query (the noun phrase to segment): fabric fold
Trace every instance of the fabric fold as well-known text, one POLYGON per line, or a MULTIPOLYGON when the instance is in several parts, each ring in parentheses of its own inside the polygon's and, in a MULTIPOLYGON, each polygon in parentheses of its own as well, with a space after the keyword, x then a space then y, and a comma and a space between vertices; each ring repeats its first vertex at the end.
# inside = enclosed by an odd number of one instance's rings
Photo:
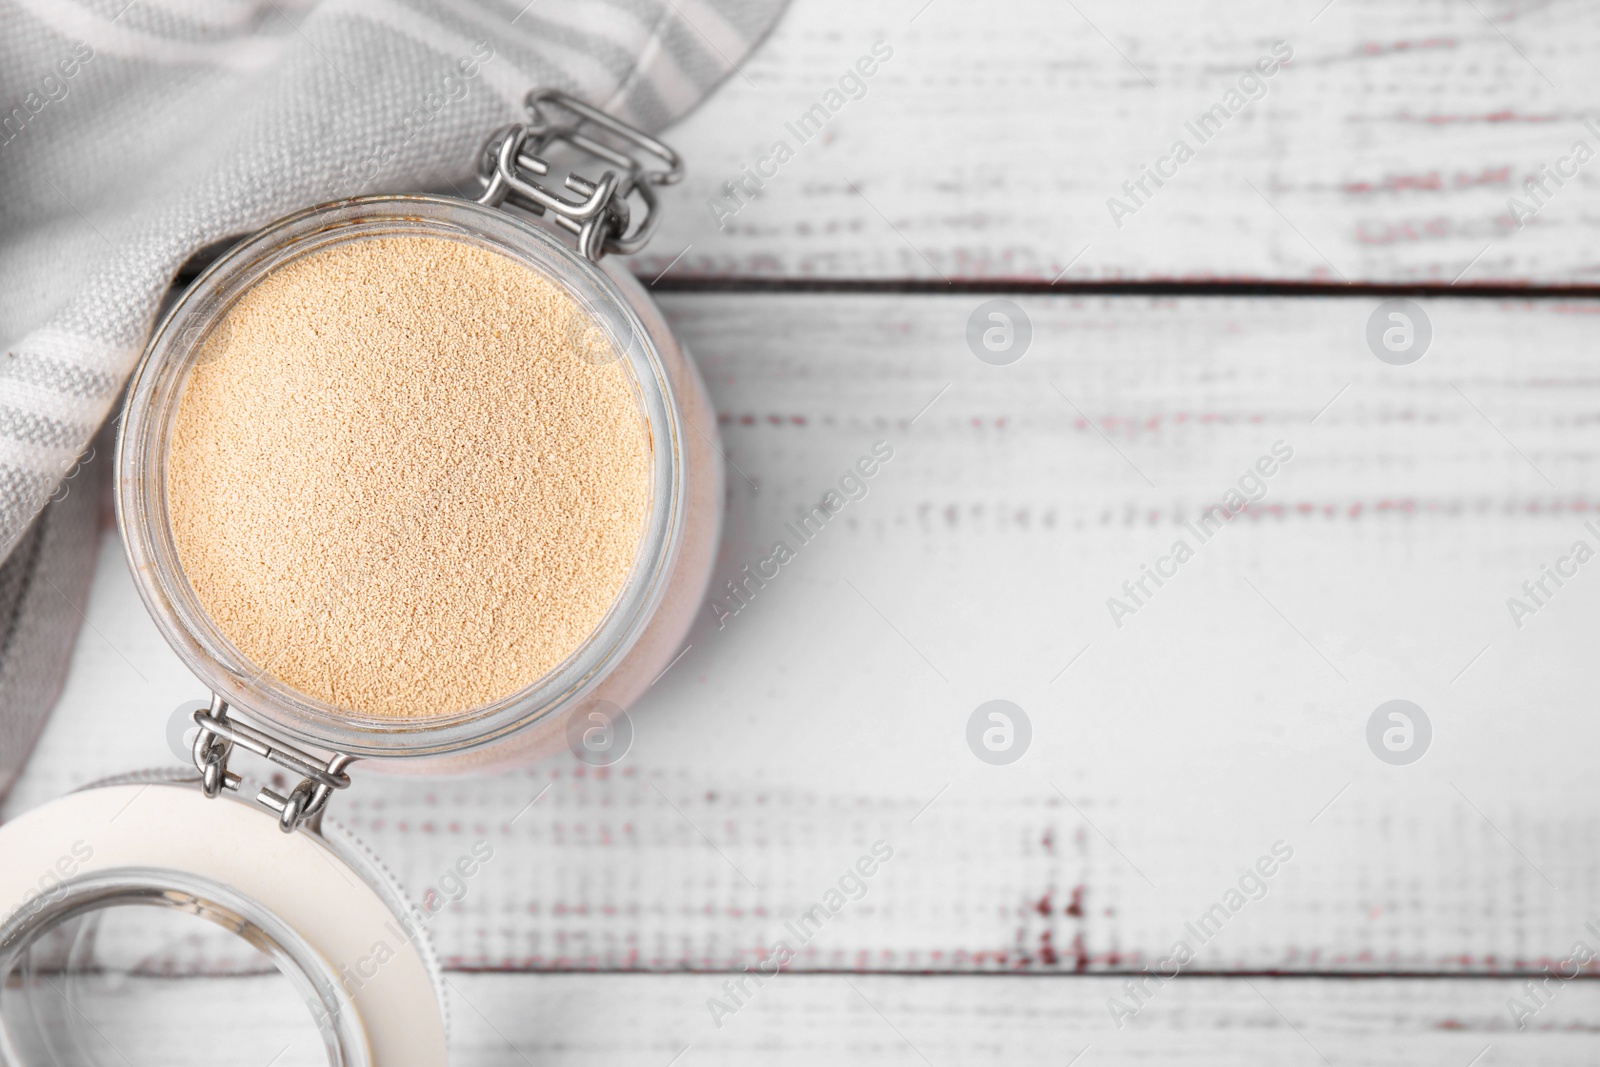
MULTIPOLYGON (((491 130, 522 117, 525 92, 536 86, 561 88, 648 129, 658 130, 693 106, 739 63, 776 19, 783 0, 339 0, 204 3, 197 0, 6 0, 0 14, 0 257, 0 560, 43 536, 34 522, 76 464, 117 400, 177 271, 198 251, 311 204, 365 193, 449 189, 474 195, 473 157, 491 130)), ((0 684, 0 791, 38 727, 0 684)), ((19 634, 46 623, 23 604, 13 622, 19 634)), ((0 651, 0 678, 9 672, 12 643, 0 651)), ((48 653, 64 661, 71 633, 48 653)))

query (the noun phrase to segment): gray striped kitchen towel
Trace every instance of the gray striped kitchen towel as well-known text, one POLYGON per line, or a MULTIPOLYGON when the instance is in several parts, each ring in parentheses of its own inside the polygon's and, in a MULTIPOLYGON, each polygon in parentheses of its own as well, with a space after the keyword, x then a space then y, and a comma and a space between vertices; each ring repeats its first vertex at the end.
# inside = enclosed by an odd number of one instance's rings
POLYGON ((23 760, 59 685, 94 553, 93 514, 69 495, 41 516, 106 419, 148 335, 164 293, 192 253, 306 205, 360 193, 458 188, 471 193, 471 159, 488 132, 522 115, 522 100, 531 86, 559 87, 647 128, 658 129, 691 107, 739 62, 778 16, 781 0, 0 0, 0 336, 0 560, 0 788, 1 796, 23 760))

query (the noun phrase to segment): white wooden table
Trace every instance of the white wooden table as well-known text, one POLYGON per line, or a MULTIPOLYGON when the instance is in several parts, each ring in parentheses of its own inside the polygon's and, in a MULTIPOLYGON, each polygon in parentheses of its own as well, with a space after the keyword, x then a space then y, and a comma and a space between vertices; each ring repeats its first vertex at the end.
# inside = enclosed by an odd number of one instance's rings
MULTIPOLYGON (((597 772, 565 757, 506 778, 417 782, 364 774, 335 812, 420 892, 480 838, 496 857, 433 931, 447 964, 459 1063, 968 1063, 1593 1063, 1600 1017, 1597 964, 1535 998, 1526 987, 1583 943, 1600 950, 1594 630, 1600 563, 1580 567, 1518 626, 1506 603, 1581 539, 1600 506, 1600 381, 1591 351, 1600 304, 1594 162, 1550 190, 1519 228, 1507 200, 1586 140, 1600 12, 1577 5, 1312 0, 1291 4, 901 2, 868 10, 837 0, 796 0, 770 41, 672 136, 692 167, 653 246, 636 264, 708 376, 730 465, 718 584, 753 563, 879 439, 895 450, 868 490, 721 628, 708 607, 686 653, 635 711, 636 744, 621 765, 597 772), (707 1005, 880 839, 894 855, 767 986, 718 1027, 707 1005), (1266 491, 1118 625, 1107 605, 1279 441, 1293 449, 1266 491), (880 39, 894 50, 871 80, 732 217, 706 206, 880 39), (1107 206, 1281 39, 1294 58, 1117 227, 1107 206), (1402 295, 1421 305, 1434 335, 1419 363, 1390 366, 1368 348, 1367 324, 1380 303, 1402 295), (1014 300, 1032 324, 1031 348, 1008 367, 981 362, 967 346, 968 318, 995 298, 1014 300), (1420 762, 1390 766, 1367 747, 1368 717, 1392 698, 1425 708, 1434 737, 1420 762), (992 767, 967 748, 968 716, 994 698, 1025 709, 1033 739, 1019 762, 992 767), (1177 981, 1136 996, 1126 986, 1183 940, 1198 951, 1177 981), (1293 853, 1240 908, 1226 907, 1242 873, 1279 844, 1293 853), (1190 928, 1220 902, 1227 916, 1203 942, 1190 928), (1512 999, 1538 1010, 1518 1029, 1512 999)), ((7 813, 126 767, 174 762, 163 735, 171 711, 200 692, 144 616, 110 531, 65 695, 7 813)), ((217 978, 248 1000, 261 976, 217 978)))

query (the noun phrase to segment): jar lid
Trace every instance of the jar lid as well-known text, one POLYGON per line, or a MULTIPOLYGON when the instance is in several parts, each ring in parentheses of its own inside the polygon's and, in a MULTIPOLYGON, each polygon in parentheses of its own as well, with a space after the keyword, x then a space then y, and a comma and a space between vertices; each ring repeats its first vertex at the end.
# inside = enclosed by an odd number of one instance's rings
MULTIPOLYGON (((269 959, 304 1001, 331 1063, 344 1064, 430 1065, 446 1063, 446 1025, 439 973, 419 909, 409 903, 393 878, 352 836, 332 825, 285 834, 267 812, 229 796, 209 801, 196 780, 155 772, 96 786, 60 798, 0 826, 0 1063, 61 1062, 58 1051, 73 1038, 50 1019, 94 1032, 91 1039, 115 1050, 115 1043, 95 1021, 95 1008, 72 1002, 72 974, 106 969, 84 960, 82 928, 70 953, 53 952, 51 945, 69 926, 113 914, 156 919, 182 912, 217 924, 269 959), (68 1003, 52 1016, 46 1001, 68 1003)), ((203 1029, 227 1028, 231 1022, 195 1010, 184 1020, 203 1029)))

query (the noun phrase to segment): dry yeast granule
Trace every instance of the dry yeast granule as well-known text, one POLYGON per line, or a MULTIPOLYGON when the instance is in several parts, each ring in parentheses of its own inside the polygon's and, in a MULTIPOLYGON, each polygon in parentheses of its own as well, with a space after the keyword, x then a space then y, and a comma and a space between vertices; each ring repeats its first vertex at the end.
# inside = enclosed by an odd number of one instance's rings
POLYGON ((179 404, 166 481, 171 523, 183 569, 206 612, 245 657, 290 687, 363 717, 405 718, 449 715, 507 696, 560 665, 597 626, 626 583, 650 505, 650 441, 626 360, 593 358, 609 342, 560 287, 507 256, 436 236, 386 236, 344 243, 290 261, 245 291, 214 333, 226 341, 193 368, 179 404))

